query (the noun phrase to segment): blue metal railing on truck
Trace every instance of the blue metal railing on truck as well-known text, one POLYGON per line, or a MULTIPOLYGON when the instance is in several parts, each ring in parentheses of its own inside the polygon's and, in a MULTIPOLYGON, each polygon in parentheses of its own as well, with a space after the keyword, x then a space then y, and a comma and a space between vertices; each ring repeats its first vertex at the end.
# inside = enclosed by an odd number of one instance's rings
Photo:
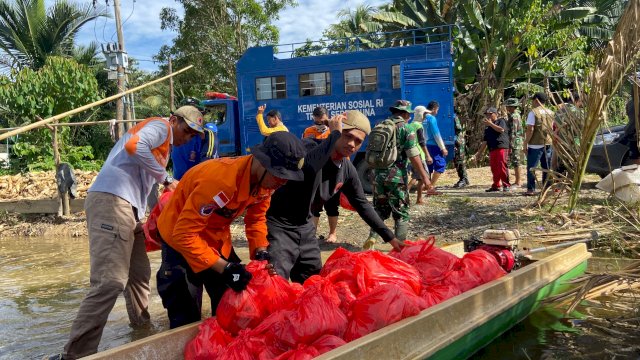
POLYGON ((324 55, 369 50, 393 47, 406 46, 437 42, 451 42, 453 25, 443 25, 441 26, 389 32, 371 33, 335 39, 323 39, 312 41, 301 42, 275 45, 275 50, 274 54, 277 58, 312 56, 324 55))

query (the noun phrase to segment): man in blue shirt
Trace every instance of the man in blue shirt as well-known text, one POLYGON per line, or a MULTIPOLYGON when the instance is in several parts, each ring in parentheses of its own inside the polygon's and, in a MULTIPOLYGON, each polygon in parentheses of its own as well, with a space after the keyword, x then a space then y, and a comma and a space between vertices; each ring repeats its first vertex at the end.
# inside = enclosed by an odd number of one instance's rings
POLYGON ((204 132, 199 136, 194 137, 190 142, 181 146, 173 147, 171 154, 173 165, 173 177, 178 180, 192 167, 205 160, 217 158, 218 154, 217 128, 215 124, 211 123, 207 123, 204 127, 204 132))
POLYGON ((433 190, 428 191, 426 195, 434 194, 437 180, 446 169, 446 161, 445 159, 448 154, 448 151, 445 145, 439 130, 436 117, 439 109, 439 103, 434 100, 427 104, 427 112, 423 124, 427 138, 427 149, 433 160, 433 162, 428 165, 431 176, 431 185, 433 190))

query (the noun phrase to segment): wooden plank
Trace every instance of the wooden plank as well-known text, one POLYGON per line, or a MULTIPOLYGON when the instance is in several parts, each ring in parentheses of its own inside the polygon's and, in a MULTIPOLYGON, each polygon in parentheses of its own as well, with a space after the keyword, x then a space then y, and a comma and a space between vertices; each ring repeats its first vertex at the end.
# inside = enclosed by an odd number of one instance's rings
MULTIPOLYGON (((56 197, 52 199, 23 200, 5 201, 0 201, 0 212, 5 211, 10 213, 31 214, 57 214, 59 207, 59 201, 56 197)), ((71 199, 70 202, 71 212, 75 213, 84 211, 84 199, 71 199)))

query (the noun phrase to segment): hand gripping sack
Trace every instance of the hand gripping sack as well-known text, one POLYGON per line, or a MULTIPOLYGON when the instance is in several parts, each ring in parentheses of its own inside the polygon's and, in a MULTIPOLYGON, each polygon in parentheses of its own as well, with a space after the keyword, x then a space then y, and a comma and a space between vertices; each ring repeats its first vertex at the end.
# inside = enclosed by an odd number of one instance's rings
POLYGON ((374 127, 369 135, 365 158, 370 168, 375 169, 387 169, 396 161, 398 153, 396 142, 396 125, 392 120, 388 119, 378 124, 374 127))

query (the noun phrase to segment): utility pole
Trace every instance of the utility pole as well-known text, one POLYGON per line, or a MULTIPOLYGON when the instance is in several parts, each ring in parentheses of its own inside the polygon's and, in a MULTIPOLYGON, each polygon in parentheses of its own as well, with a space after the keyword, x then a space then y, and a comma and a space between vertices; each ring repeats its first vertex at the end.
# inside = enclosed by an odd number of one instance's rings
MULTIPOLYGON (((118 52, 122 54, 126 53, 122 29, 122 25, 120 13, 120 0, 114 0, 114 9, 116 26, 118 43, 118 52)), ((125 64, 118 62, 117 69, 117 88, 120 93, 125 91, 126 83, 125 64)), ((124 97, 119 97, 116 103, 116 120, 124 120, 124 103, 125 101, 124 97)), ((125 128, 121 122, 118 127, 119 138, 124 132, 125 128)), ((130 111, 127 118, 130 119, 130 111)))
MULTIPOLYGON (((174 110, 174 87, 173 78, 169 78, 169 83, 170 95, 169 93, 170 101, 170 111, 173 112, 174 110)), ((172 60, 170 56, 169 57, 168 62, 168 66, 169 74, 173 73, 172 72, 172 60)))

